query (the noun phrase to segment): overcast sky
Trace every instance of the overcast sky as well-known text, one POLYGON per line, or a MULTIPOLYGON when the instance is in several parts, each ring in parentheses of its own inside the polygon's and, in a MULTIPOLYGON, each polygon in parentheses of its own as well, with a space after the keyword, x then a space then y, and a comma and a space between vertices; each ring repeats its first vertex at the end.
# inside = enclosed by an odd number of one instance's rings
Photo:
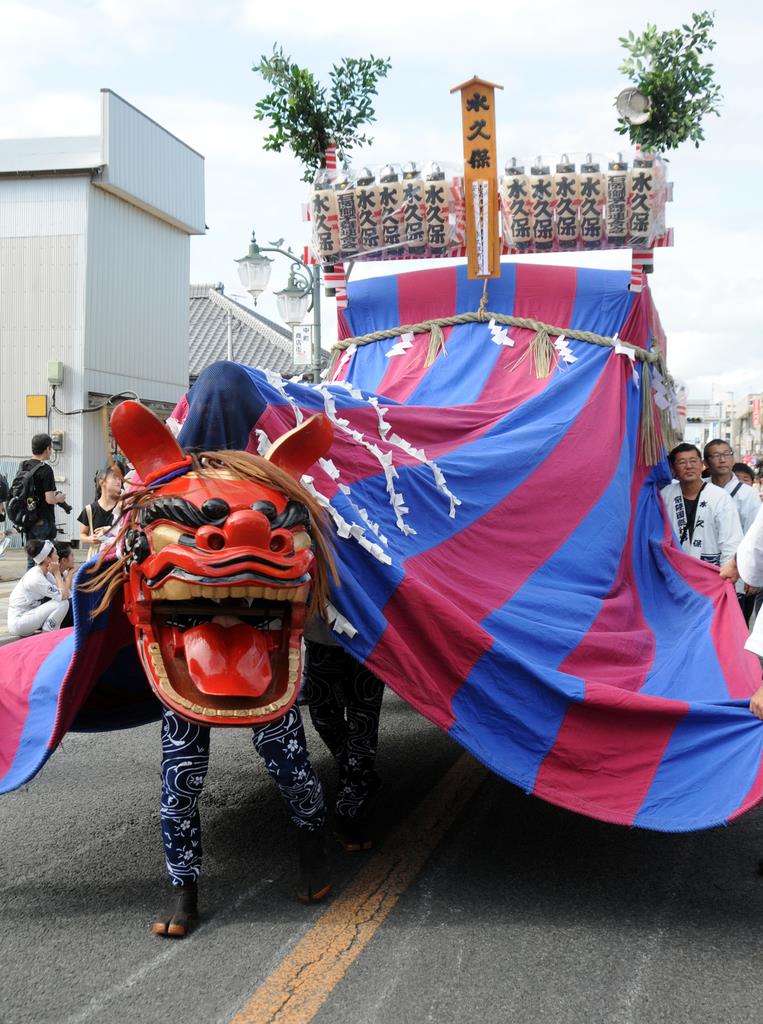
MULTIPOLYGON (((449 88, 475 74, 505 86, 497 101, 498 157, 543 155, 554 163, 562 152, 614 153, 626 141, 616 134, 612 99, 627 83, 616 71, 624 56, 617 37, 654 21, 661 30, 680 26, 701 3, 644 0, 628 7, 605 0, 522 2, 484 0, 480 6, 441 0, 306 4, 245 0, 0 0, 0 138, 99 133, 99 89, 108 86, 206 156, 206 235, 191 240, 191 278, 194 283, 222 281, 229 295, 242 291, 233 261, 244 254, 253 227, 261 243, 283 237, 297 249, 308 239, 299 211, 306 194, 298 165, 290 155, 262 151, 263 125, 253 119, 254 105, 266 89, 250 67, 278 41, 300 63, 322 75, 343 56, 390 56, 393 68, 379 90, 373 148, 357 153, 358 163, 460 160, 460 112, 449 88)), ((688 142, 669 156, 676 200, 668 207, 668 223, 675 228, 675 249, 656 251, 652 289, 667 334, 670 371, 687 382, 691 399, 732 391, 738 401, 763 387, 763 294, 759 241, 763 227, 762 170, 760 49, 763 12, 745 0, 718 0, 715 33, 718 45, 711 55, 724 96, 721 118, 708 119, 705 143, 697 150, 688 142)), ((574 256, 573 262, 605 267, 629 267, 629 251, 574 256)), ((323 300, 324 337, 335 337, 334 300, 323 300)), ((276 289, 285 285, 287 265, 275 263, 271 283, 276 289)), ((259 310, 276 319, 274 301, 263 297, 259 310)))

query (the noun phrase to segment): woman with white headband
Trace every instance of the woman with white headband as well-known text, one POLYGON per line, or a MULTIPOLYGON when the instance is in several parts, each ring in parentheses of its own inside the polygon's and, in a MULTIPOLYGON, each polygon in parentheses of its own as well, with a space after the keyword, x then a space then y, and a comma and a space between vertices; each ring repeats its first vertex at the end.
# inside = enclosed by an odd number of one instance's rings
POLYGON ((69 608, 69 583, 62 578, 55 546, 50 540, 31 539, 26 545, 27 554, 35 563, 18 582, 10 595, 8 614, 8 630, 11 635, 17 637, 29 636, 39 631, 51 631, 59 628, 69 608))

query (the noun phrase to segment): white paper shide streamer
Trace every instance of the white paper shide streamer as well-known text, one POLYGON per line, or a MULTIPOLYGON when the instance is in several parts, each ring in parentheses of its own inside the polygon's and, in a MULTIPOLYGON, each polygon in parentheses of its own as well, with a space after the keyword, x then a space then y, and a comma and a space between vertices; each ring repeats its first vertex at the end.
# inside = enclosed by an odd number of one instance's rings
POLYGON ((564 335, 561 335, 556 337, 553 343, 554 347, 558 353, 561 360, 567 364, 571 364, 577 361, 578 357, 573 354, 570 344, 564 335))
POLYGON ((400 336, 400 340, 395 343, 385 354, 388 359, 396 356, 403 355, 406 351, 412 347, 414 336, 410 331, 400 336))
POLYGON ((516 340, 510 337, 506 326, 497 324, 494 318, 491 318, 488 324, 492 342, 502 346, 514 347, 516 340))
MULTIPOLYGON (((393 457, 396 449, 428 468, 438 490, 448 500, 448 516, 454 519, 456 507, 462 503, 448 488, 444 474, 436 463, 428 458, 424 450, 416 447, 394 431, 385 418, 390 409, 380 404, 376 396, 368 396, 345 380, 316 385, 314 389, 322 394, 325 414, 337 432, 342 433, 373 456, 383 472, 390 505, 394 513, 396 527, 405 536, 415 535, 416 531, 406 520, 410 512, 403 494, 397 487, 398 474, 393 457), (349 420, 337 410, 336 399, 340 390, 356 401, 367 403, 376 411, 379 441, 389 447, 386 451, 374 440, 367 439, 361 431, 352 428, 349 420)), ((382 564, 390 565, 392 560, 386 549, 390 542, 367 510, 353 500, 351 487, 341 481, 341 472, 331 458, 320 458, 319 464, 324 473, 333 481, 350 506, 354 515, 360 522, 349 522, 326 496, 319 491, 312 476, 303 475, 300 481, 332 518, 338 539, 356 543, 382 564)), ((264 371, 269 383, 284 399, 293 411, 297 425, 303 421, 304 416, 296 401, 290 395, 283 380, 269 371, 264 371)), ((353 637, 359 632, 337 609, 329 604, 329 624, 335 632, 353 637)), ((272 442, 263 429, 255 428, 259 453, 264 456, 272 442)), ((399 352, 389 351, 388 356, 405 353, 412 343, 412 336, 406 333, 394 347, 399 352)), ((514 344, 508 339, 500 344, 514 344)), ((500 327, 496 333, 504 333, 500 327)))
POLYGON ((472 181, 472 199, 474 216, 477 257, 478 273, 486 276, 490 274, 489 255, 490 248, 489 243, 489 182, 484 179, 477 179, 472 181))

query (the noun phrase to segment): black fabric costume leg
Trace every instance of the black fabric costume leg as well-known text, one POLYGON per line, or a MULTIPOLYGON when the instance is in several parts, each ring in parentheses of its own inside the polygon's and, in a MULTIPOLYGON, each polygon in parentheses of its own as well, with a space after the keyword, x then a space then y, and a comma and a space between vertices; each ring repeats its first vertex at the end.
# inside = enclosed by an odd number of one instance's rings
MULTIPOLYGON (((185 934, 186 930, 174 932, 170 928, 177 917, 177 906, 192 893, 193 915, 195 920, 195 891, 202 864, 201 826, 198 805, 209 763, 210 729, 188 722, 165 707, 162 713, 162 793, 160 814, 168 877, 174 889, 179 890, 176 911, 167 918, 170 926, 167 930, 153 930, 158 934, 185 934)), ((313 834, 308 855, 303 855, 304 842, 300 843, 300 877, 299 896, 307 902, 319 899, 328 892, 328 872, 323 844, 325 806, 321 784, 309 760, 301 717, 297 709, 293 707, 285 716, 269 724, 253 730, 253 742, 286 805, 291 822, 300 829, 313 834)))
MULTIPOLYGON (((378 728, 384 685, 376 676, 340 647, 307 641, 306 698, 314 727, 339 764, 339 778, 336 811, 339 832, 351 832, 350 823, 360 823, 367 802, 379 786, 379 780, 374 768, 378 745, 378 728)), ((359 836, 349 836, 350 842, 343 844, 349 849, 369 849, 370 843, 359 836)))

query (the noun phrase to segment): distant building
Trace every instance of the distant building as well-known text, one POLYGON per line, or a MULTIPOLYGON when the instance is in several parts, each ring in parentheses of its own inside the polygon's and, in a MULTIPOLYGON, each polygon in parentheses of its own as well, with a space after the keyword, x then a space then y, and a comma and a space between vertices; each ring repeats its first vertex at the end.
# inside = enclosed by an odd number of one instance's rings
POLYGON ((704 446, 710 439, 718 437, 731 442, 731 424, 727 423, 725 434, 723 430, 722 403, 718 402, 698 399, 686 401, 686 424, 683 435, 685 441, 696 445, 702 450, 704 446))
POLYGON ((225 295, 222 284, 202 284, 190 286, 189 345, 189 379, 192 384, 204 368, 220 360, 231 359, 249 366, 271 370, 283 376, 293 375, 291 332, 263 317, 225 295))
POLYGON ((757 393, 747 395, 736 407, 736 418, 734 422, 734 446, 739 456, 751 456, 757 459, 763 455, 763 394, 757 393))
POLYGON ((188 284, 190 276, 190 235, 204 233, 204 158, 114 93, 105 89, 101 95, 101 133, 94 137, 0 140, 0 469, 12 476, 19 459, 29 456, 31 436, 40 432, 60 432, 62 448, 53 465, 57 481, 75 510, 65 523, 67 535, 78 536, 77 513, 91 497, 94 471, 106 461, 106 421, 100 412, 81 413, 124 391, 133 392, 161 413, 169 412, 188 387, 188 284), (28 416, 27 395, 42 396, 43 408, 28 416), (54 383, 61 368, 63 383, 54 383))

